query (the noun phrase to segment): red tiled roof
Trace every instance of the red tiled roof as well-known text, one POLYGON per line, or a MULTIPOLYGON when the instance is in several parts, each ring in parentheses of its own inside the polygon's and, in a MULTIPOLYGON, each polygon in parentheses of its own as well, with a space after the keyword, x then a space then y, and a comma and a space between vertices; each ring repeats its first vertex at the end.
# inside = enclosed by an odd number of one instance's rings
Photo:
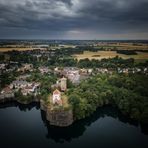
POLYGON ((61 92, 57 89, 52 93, 55 94, 60 94, 61 92))
POLYGON ((25 89, 32 89, 34 88, 30 86, 26 86, 25 89))
POLYGON ((10 92, 11 90, 9 86, 6 87, 2 89, 4 90, 2 91, 6 92, 10 92))

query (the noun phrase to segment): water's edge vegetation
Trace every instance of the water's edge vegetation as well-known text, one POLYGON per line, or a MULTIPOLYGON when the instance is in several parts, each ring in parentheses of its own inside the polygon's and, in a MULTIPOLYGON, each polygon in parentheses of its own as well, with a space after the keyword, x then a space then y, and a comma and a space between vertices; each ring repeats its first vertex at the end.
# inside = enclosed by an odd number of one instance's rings
POLYGON ((90 78, 82 82, 81 83, 78 87, 72 88, 66 93, 69 95, 69 101, 72 105, 75 118, 75 119, 79 119, 84 118, 88 116, 94 112, 97 108, 98 107, 108 104, 115 106, 116 106, 120 109, 122 113, 128 116, 132 119, 136 120, 142 123, 143 124, 148 125, 148 91, 147 80, 148 82, 148 77, 144 75, 138 74, 123 75, 115 74, 111 75, 105 74, 101 74, 90 78))

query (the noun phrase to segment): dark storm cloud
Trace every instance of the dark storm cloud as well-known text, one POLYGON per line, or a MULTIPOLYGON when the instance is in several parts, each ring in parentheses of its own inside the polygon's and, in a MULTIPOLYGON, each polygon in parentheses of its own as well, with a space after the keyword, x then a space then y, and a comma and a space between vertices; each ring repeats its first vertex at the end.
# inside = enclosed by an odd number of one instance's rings
POLYGON ((58 0, 61 1, 64 3, 69 4, 67 5, 72 6, 73 5, 72 0, 58 0))
POLYGON ((28 34, 28 37, 32 32, 31 36, 37 32, 41 37, 49 34, 50 37, 52 37, 54 33, 57 34, 64 34, 66 38, 66 34, 70 35, 80 34, 84 32, 89 34, 91 37, 96 36, 100 33, 109 34, 121 34, 125 32, 134 33, 141 33, 143 32, 148 33, 148 0, 41 0, 0 0, 0 35, 1 39, 4 35, 7 37, 12 36, 12 32, 17 38, 18 30, 21 32, 21 36, 28 34), (89 33, 92 32, 92 35, 89 33))

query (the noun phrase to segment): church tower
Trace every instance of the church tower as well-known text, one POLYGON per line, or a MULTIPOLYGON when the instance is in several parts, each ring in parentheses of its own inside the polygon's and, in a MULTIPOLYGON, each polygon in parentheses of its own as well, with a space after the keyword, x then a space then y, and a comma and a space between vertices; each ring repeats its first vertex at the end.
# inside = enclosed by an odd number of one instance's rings
POLYGON ((63 77, 64 78, 61 78, 60 82, 61 81, 60 85, 61 89, 61 91, 66 91, 67 87, 67 78, 63 77))
POLYGON ((57 89, 54 91, 53 92, 52 100, 53 104, 61 104, 61 92, 57 89))

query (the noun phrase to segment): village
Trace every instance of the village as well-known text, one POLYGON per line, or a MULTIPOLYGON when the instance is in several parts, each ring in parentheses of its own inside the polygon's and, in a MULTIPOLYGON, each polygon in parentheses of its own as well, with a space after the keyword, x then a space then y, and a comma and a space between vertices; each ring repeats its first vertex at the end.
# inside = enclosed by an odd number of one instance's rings
POLYGON ((10 84, 1 89, 0 95, 0 99, 1 101, 6 98, 10 98, 15 97, 16 92, 20 92, 22 96, 28 96, 30 95, 34 97, 41 95, 42 86, 41 85, 42 81, 27 81, 31 76, 33 72, 38 73, 43 77, 45 76, 45 75, 49 77, 52 75, 53 76, 57 75, 56 76, 57 79, 55 83, 48 86, 49 88, 49 94, 52 94, 52 103, 55 104, 62 105, 61 94, 61 92, 65 92, 68 88, 67 87, 67 80, 68 80, 74 85, 79 85, 79 83, 83 80, 95 75, 99 74, 108 74, 112 75, 114 73, 123 74, 138 73, 142 73, 146 75, 148 74, 148 68, 146 67, 138 68, 140 67, 128 68, 88 68, 68 67, 56 67, 50 68, 47 66, 40 66, 36 68, 32 65, 34 64, 27 63, 19 65, 17 62, 12 62, 12 61, 8 63, 1 63, 0 66, 0 74, 8 73, 8 74, 13 72, 15 73, 19 73, 19 75, 13 79, 16 79, 9 83, 10 84))
POLYGON ((16 50, 0 53, 0 103, 8 102, 16 102, 22 105, 29 105, 32 103, 38 104, 45 113, 47 121, 49 121, 50 125, 61 126, 69 126, 76 120, 82 119, 91 115, 99 107, 106 105, 116 105, 125 115, 129 110, 130 118, 139 119, 143 122, 146 122, 145 118, 145 114, 147 114, 147 110, 145 110, 141 114, 141 99, 144 110, 145 109, 145 96, 147 96, 147 88, 148 64, 146 60, 142 62, 137 61, 133 58, 124 59, 118 56, 111 58, 106 58, 98 60, 94 59, 90 60, 90 58, 78 59, 72 55, 77 54, 81 54, 87 49, 93 52, 100 49, 91 48, 86 46, 85 48, 81 47, 56 49, 53 47, 45 49, 41 49, 21 51, 16 51, 16 50), (133 110, 129 109, 133 105, 133 110), (139 102, 136 102, 138 98, 139 102))

